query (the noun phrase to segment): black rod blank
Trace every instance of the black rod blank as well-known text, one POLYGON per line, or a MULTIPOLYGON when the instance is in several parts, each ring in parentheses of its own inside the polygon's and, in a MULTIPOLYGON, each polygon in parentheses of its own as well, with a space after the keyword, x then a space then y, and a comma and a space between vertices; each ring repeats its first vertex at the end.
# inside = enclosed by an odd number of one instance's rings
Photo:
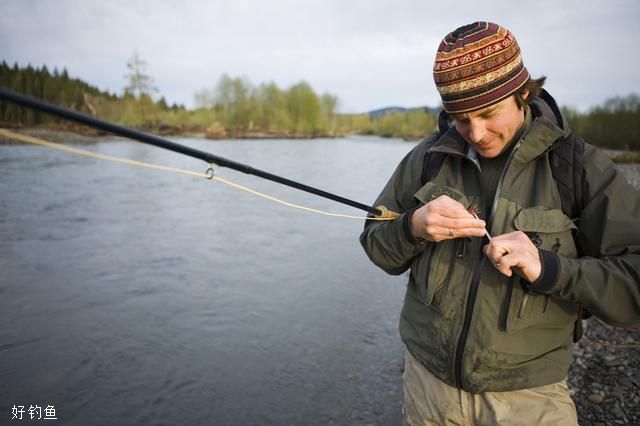
POLYGON ((216 164, 222 167, 230 168, 244 173, 253 175, 332 200, 367 212, 379 216, 382 212, 376 208, 288 179, 218 156, 169 141, 163 138, 103 120, 72 110, 55 105, 30 96, 25 95, 12 91, 0 86, 0 99, 43 112, 121 136, 129 138, 199 159, 211 164, 216 164))

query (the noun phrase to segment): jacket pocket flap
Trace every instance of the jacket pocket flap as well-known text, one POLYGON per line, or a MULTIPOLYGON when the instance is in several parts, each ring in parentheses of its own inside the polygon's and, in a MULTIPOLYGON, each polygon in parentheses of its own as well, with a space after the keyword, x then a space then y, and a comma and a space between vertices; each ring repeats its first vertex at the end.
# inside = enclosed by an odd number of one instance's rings
POLYGON ((442 195, 445 195, 461 203, 466 207, 469 203, 467 197, 462 193, 450 187, 436 184, 432 182, 428 182, 420 188, 414 195, 417 200, 425 204, 442 195))
POLYGON ((529 232, 534 232, 552 233, 566 231, 572 229, 577 229, 577 227, 570 218, 563 213, 561 209, 546 209, 543 207, 536 207, 532 208, 526 208, 520 211, 514 220, 514 227, 520 231, 529 232))

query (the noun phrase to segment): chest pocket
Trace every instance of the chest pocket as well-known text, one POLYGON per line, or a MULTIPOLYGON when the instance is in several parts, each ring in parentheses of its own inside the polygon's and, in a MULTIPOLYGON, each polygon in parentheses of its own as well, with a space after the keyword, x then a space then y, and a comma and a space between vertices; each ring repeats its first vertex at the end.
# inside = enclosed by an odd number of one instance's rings
MULTIPOLYGON (((429 246, 415 262, 411 270, 412 278, 416 284, 418 294, 425 303, 433 307, 441 306, 445 285, 450 279, 451 267, 455 265, 456 257, 456 243, 459 239, 441 241, 437 243, 429 243, 429 246)), ((469 203, 466 195, 450 187, 436 184, 432 182, 428 182, 413 195, 421 204, 425 204, 443 195, 447 196, 459 202, 466 207, 469 203)))
MULTIPOLYGON (((510 282, 510 294, 506 319, 506 331, 513 332, 530 327, 557 328, 572 327, 577 315, 578 308, 577 304, 572 303, 527 291, 524 286, 520 286, 517 279, 510 282)), ((555 252, 562 256, 575 258, 577 254, 573 234, 577 229, 576 225, 559 209, 547 209, 539 207, 522 209, 513 221, 515 229, 525 232, 537 248, 555 252)))
POLYGON ((527 234, 535 246, 540 249, 549 250, 563 256, 575 258, 577 254, 574 238, 574 232, 577 231, 577 227, 570 218, 565 215, 560 209, 546 209, 542 207, 536 207, 522 209, 518 214, 514 220, 514 228, 527 234))

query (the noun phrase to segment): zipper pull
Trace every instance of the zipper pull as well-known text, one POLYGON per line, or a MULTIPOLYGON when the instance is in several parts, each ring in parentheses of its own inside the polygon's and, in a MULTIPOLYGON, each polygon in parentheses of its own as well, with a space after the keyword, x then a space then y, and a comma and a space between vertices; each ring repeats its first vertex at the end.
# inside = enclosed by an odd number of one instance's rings
POLYGON ((544 314, 547 310, 548 305, 550 297, 549 295, 545 295, 545 300, 542 313, 543 312, 544 314))
POLYGON ((457 252, 456 254, 457 258, 463 258, 466 252, 467 238, 461 238, 458 243, 458 247, 457 252))
POLYGON ((521 319, 524 313, 525 308, 528 300, 529 294, 525 292, 524 296, 521 301, 520 307, 518 313, 518 318, 521 319))

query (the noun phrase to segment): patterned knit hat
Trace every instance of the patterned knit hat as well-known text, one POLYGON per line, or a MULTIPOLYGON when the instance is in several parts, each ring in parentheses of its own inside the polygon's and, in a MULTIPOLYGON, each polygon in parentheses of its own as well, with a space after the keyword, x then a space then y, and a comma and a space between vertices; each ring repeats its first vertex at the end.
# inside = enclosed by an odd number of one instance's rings
POLYGON ((520 49, 514 36, 505 28, 491 22, 476 22, 457 29, 446 36, 442 41, 438 49, 434 66, 434 78, 436 86, 441 96, 444 108, 449 113, 462 113, 479 109, 503 100, 521 88, 529 79, 529 73, 523 64, 520 49))

